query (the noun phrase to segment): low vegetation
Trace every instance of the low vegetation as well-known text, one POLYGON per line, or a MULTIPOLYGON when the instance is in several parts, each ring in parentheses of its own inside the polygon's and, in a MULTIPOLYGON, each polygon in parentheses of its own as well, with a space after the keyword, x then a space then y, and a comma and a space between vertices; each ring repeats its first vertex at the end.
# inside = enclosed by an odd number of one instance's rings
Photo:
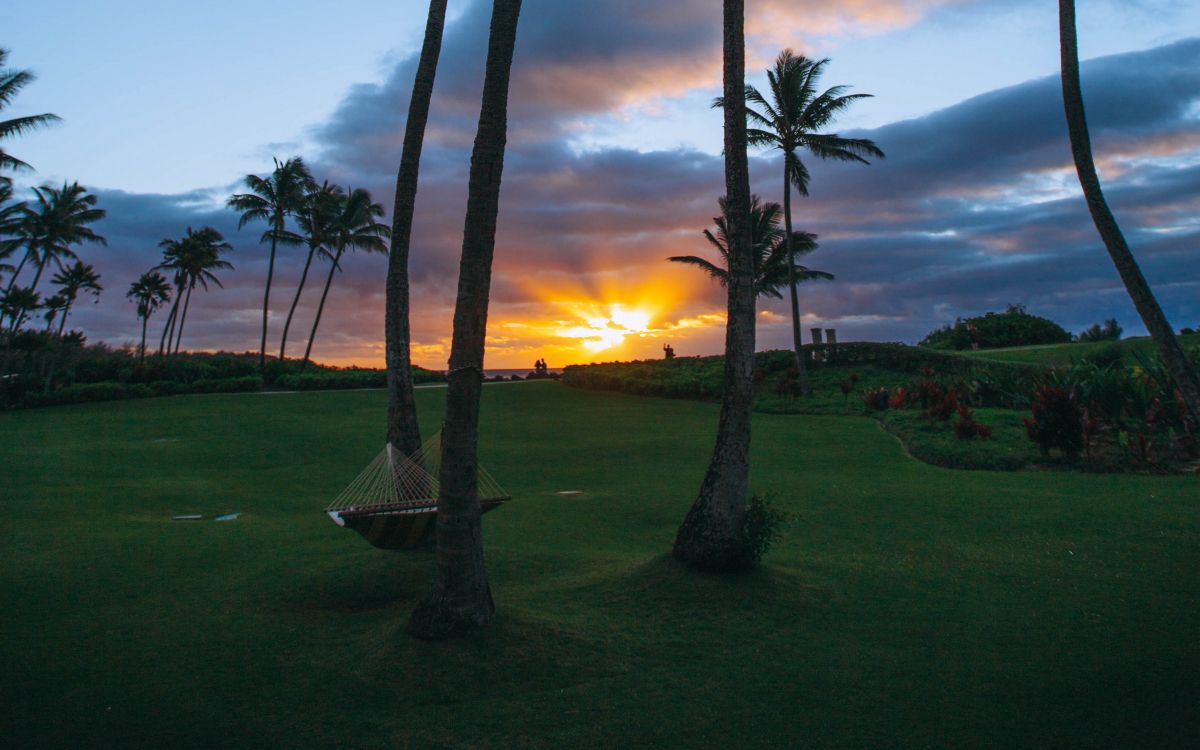
MULTIPOLYGON (((1130 340, 1116 344, 1075 344, 1007 350, 1008 362, 892 344, 859 343, 808 347, 813 395, 801 398, 789 351, 764 352, 757 355, 755 411, 788 414, 873 415, 917 457, 935 465, 966 469, 1012 470, 1033 466, 1107 471, 1173 472, 1194 470, 1200 457, 1196 425, 1189 420, 1165 370, 1158 364, 1145 340, 1130 340), (1058 368, 1018 360, 1022 354, 1030 359, 1072 363, 1058 368)), ((722 365, 719 356, 567 367, 563 376, 568 386, 668 397, 715 400, 720 396, 722 365)), ((1193 346, 1193 357, 1200 357, 1200 346, 1193 346)))
MULTIPOLYGON (((751 489, 788 518, 760 568, 734 577, 690 573, 666 557, 672 536, 703 475, 718 410, 711 404, 587 391, 546 382, 484 388, 481 461, 515 499, 483 520, 490 583, 499 609, 495 626, 467 640, 432 645, 403 637, 400 631, 432 574, 432 554, 382 552, 329 522, 321 510, 381 447, 384 391, 189 397, 0 413, 0 462, 8 472, 0 503, 0 600, 14 603, 0 620, 0 655, 6 686, 0 721, 13 747, 380 747, 538 747, 828 746, 1187 747, 1197 734, 1200 607, 1194 477, 951 471, 915 462, 869 419, 755 414, 751 489), (232 511, 244 514, 231 523, 206 520, 232 511), (202 514, 203 522, 172 521, 179 514, 202 514)), ((443 417, 441 392, 417 391, 423 430, 431 435, 443 417)))
MULTIPOLYGON (((0 380, 0 409, 24 408, 62 404, 197 393, 243 392, 267 389, 312 390, 386 387, 386 371, 379 369, 329 367, 295 360, 269 359, 265 368, 260 368, 257 355, 225 353, 182 353, 166 357, 150 356, 143 359, 133 350, 86 344, 82 336, 74 332, 61 337, 42 332, 21 331, 6 339, 7 350, 3 353, 6 373, 0 380)), ((414 367, 414 382, 444 382, 443 374, 414 367)))

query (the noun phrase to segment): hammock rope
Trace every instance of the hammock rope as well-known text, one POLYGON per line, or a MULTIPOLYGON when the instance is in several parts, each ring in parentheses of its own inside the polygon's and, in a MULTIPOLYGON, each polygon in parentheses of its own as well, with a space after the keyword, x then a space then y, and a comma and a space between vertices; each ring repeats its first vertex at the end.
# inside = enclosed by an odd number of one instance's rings
MULTIPOLYGON (((441 433, 430 438, 417 452, 406 457, 389 443, 325 510, 334 522, 357 532, 375 546, 387 549, 408 549, 419 545, 433 529, 438 507, 439 483, 438 478, 441 465, 441 433)), ((482 512, 486 512, 511 498, 481 465, 478 469, 477 485, 482 512)))

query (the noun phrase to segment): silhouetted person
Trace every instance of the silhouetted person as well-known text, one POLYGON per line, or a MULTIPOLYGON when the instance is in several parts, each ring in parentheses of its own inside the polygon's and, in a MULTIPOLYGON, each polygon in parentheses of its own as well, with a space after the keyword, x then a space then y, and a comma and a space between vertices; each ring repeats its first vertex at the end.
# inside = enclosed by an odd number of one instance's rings
POLYGON ((663 347, 664 354, 664 358, 668 360, 675 358, 675 352, 673 348, 668 344, 664 344, 663 347))

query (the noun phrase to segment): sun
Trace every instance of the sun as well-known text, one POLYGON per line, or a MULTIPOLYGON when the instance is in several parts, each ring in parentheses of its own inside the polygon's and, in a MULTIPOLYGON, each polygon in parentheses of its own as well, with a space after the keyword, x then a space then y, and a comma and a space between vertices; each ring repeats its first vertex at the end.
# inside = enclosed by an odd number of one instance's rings
POLYGON ((644 335, 650 330, 651 314, 643 310, 626 308, 622 303, 612 303, 599 314, 582 315, 587 324, 560 329, 558 335, 565 338, 578 339, 583 347, 592 354, 619 346, 629 335, 644 335))

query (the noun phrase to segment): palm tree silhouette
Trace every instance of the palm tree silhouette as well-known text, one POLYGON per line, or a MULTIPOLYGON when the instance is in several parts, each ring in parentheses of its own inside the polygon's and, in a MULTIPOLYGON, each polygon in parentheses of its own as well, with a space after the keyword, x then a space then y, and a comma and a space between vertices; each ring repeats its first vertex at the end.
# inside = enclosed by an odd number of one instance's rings
POLYGON ((173 328, 176 314, 183 298, 182 313, 178 319, 178 330, 174 334, 173 348, 168 338, 166 353, 178 353, 180 346, 193 289, 199 284, 207 292, 209 282, 223 286, 213 271, 219 269, 233 269, 232 264, 219 258, 221 254, 232 249, 217 230, 207 226, 195 231, 189 226, 185 237, 178 240, 166 239, 159 244, 164 250, 162 263, 154 268, 174 271, 175 276, 176 296, 168 322, 173 328))
POLYGON ((410 313, 410 295, 408 271, 411 233, 423 143, 440 53, 448 0, 430 0, 425 34, 412 90, 400 164, 398 169, 393 214, 392 234, 386 285, 385 341, 388 392, 387 441, 406 456, 414 453, 422 446, 412 380, 410 313))
POLYGON ((318 307, 302 364, 302 369, 309 361, 314 341, 335 272, 340 270, 340 263, 347 250, 358 250, 384 254, 388 252, 387 238, 390 234, 390 227, 374 220, 385 215, 382 204, 372 202, 370 193, 364 189, 354 189, 339 199, 336 211, 329 226, 328 245, 324 254, 330 259, 330 269, 318 307))
POLYGON ((228 200, 226 206, 241 213, 238 228, 242 229, 249 221, 262 220, 268 222, 268 228, 260 239, 260 243, 270 241, 270 252, 267 278, 265 287, 260 348, 260 369, 265 369, 265 348, 268 326, 269 304, 277 247, 279 243, 292 245, 301 244, 301 236, 286 230, 286 219, 301 209, 306 195, 313 188, 313 179, 306 166, 298 156, 281 163, 275 158, 275 168, 270 176, 246 175, 244 182, 249 193, 232 195, 228 200))
POLYGON ((66 300, 58 332, 59 337, 63 334, 68 316, 80 292, 89 292, 98 298, 102 288, 99 283, 100 276, 96 271, 93 266, 77 261, 72 265, 65 268, 52 278, 52 282, 60 286, 60 295, 66 300))
POLYGON ((41 308, 44 312, 44 319, 48 322, 44 333, 49 334, 59 313, 64 311, 68 305, 68 299, 60 292, 45 298, 42 302, 41 308))
POLYGON ((1200 378, 1184 352, 1152 290, 1141 271, 1103 194, 1094 163, 1080 80, 1074 0, 1059 0, 1061 72, 1064 106, 1073 158, 1084 195, 1095 225, 1136 309, 1156 346, 1160 359, 1170 372, 1194 422, 1200 425, 1200 378))
POLYGON ((752 405, 755 340, 755 296, 745 96, 744 0, 723 0, 723 75, 724 145, 729 257, 728 295, 723 390, 719 422, 714 449, 699 492, 675 536, 673 556, 690 567, 723 570, 740 566, 744 557, 742 538, 749 478, 750 422, 752 405))
MULTIPOLYGON (((750 205, 751 240, 753 251, 754 283, 756 296, 765 296, 782 299, 779 289, 788 285, 793 275, 799 282, 817 279, 834 280, 833 274, 797 265, 790 275, 787 266, 789 256, 809 254, 818 248, 817 235, 805 232, 793 233, 790 253, 780 224, 782 212, 781 205, 773 202, 762 203, 758 195, 752 195, 750 205)), ((720 197, 719 204, 723 215, 713 218, 718 230, 714 233, 706 228, 703 232, 704 237, 719 253, 721 260, 719 265, 699 256, 671 256, 667 260, 697 267, 723 286, 727 286, 729 281, 729 223, 726 199, 720 197)))
POLYGON ((61 189, 46 185, 34 189, 36 200, 33 206, 25 206, 21 211, 21 217, 16 228, 16 236, 27 251, 10 280, 10 289, 27 262, 32 262, 36 272, 30 288, 36 291, 45 268, 52 263, 61 270, 65 259, 78 260, 71 247, 87 242, 107 245, 105 238, 99 235, 88 225, 104 218, 107 211, 95 207, 98 199, 77 183, 64 183, 61 189))
MULTIPOLYGON (((859 99, 870 98, 870 94, 846 94, 847 86, 835 86, 819 93, 819 83, 829 59, 814 61, 789 49, 782 52, 768 71, 769 97, 752 86, 745 86, 746 116, 751 126, 746 133, 750 146, 776 148, 784 154, 784 186, 783 208, 786 236, 789 242, 792 236, 791 191, 793 186, 800 195, 808 195, 809 172, 798 154, 803 150, 821 159, 869 163, 866 157, 885 158, 885 154, 869 139, 845 138, 833 133, 821 132, 830 126, 838 116, 859 99)), ((801 321, 796 285, 800 278, 790 276, 789 284, 795 359, 802 394, 810 392, 802 349, 801 321)), ((715 106, 724 100, 718 97, 715 106)))
MULTIPOLYGON (((37 128, 46 126, 61 121, 57 115, 47 113, 43 114, 0 120, 0 170, 26 170, 31 169, 30 165, 5 151, 1 142, 5 140, 37 128)), ((10 50, 0 48, 0 111, 7 107, 22 89, 35 80, 34 74, 27 70, 4 69, 10 50)), ((10 184, 10 178, 0 175, 0 184, 10 184)))
POLYGON ((166 278, 161 274, 153 270, 144 273, 135 281, 131 285, 126 295, 127 299, 135 303, 138 317, 142 322, 141 342, 139 348, 139 361, 144 361, 148 320, 151 314, 171 298, 171 289, 166 278))
POLYGON ((19 330, 27 314, 41 308, 42 304, 40 295, 30 287, 12 287, 11 285, 0 300, 0 319, 6 317, 11 320, 10 333, 14 333, 19 330))
MULTIPOLYGON (((19 229, 26 203, 22 202, 12 201, 12 188, 10 183, 0 181, 0 260, 6 259, 21 246, 22 241, 19 235, 19 229)), ((5 271, 16 270, 5 264, 5 271)))
POLYGON ((345 199, 344 191, 339 187, 326 181, 319 187, 314 187, 305 197, 304 201, 295 216, 308 251, 302 274, 286 319, 282 337, 279 357, 281 362, 285 359, 286 347, 291 324, 303 291, 311 265, 316 256, 331 257, 328 253, 332 223, 339 210, 340 203, 345 199))
POLYGON ((506 140, 509 85, 521 0, 494 0, 478 126, 472 153, 452 341, 443 434, 437 526, 437 574, 432 588, 422 599, 409 622, 408 632, 422 638, 443 638, 465 630, 485 626, 494 619, 495 609, 487 579, 483 554, 478 486, 478 430, 486 324, 506 140))

